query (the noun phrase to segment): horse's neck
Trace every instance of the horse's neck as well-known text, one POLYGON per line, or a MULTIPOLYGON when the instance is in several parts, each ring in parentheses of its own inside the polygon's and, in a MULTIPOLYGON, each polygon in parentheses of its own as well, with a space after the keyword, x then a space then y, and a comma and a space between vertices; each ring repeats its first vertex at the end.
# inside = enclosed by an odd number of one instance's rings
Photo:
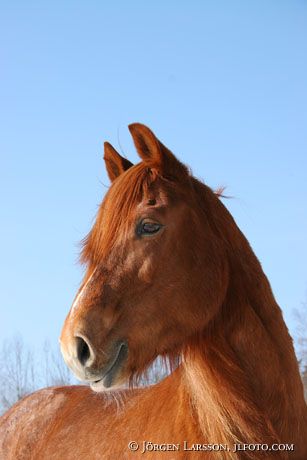
POLYGON ((239 440, 246 442, 272 442, 296 440, 306 411, 301 382, 292 343, 279 308, 274 299, 268 282, 256 258, 253 254, 252 265, 237 272, 230 280, 228 295, 219 315, 212 323, 206 332, 188 347, 184 355, 183 366, 187 383, 198 416, 205 435, 210 436, 209 442, 229 442, 239 440))

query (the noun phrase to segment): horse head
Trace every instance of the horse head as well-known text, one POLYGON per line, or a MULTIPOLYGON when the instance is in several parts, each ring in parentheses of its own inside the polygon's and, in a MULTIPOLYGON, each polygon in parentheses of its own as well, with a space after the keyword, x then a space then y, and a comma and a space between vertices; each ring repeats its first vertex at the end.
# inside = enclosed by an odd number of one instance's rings
POLYGON ((79 379, 89 382, 94 390, 98 391, 115 387, 141 374, 159 355, 177 358, 186 343, 206 327, 223 302, 227 288, 228 270, 225 244, 219 233, 216 222, 209 214, 218 198, 213 191, 193 177, 190 172, 157 138, 145 125, 133 124, 129 126, 141 162, 134 165, 120 155, 109 143, 105 143, 105 162, 111 185, 98 211, 94 225, 84 242, 82 259, 87 268, 83 281, 64 324, 61 336, 61 347, 65 361, 79 379))

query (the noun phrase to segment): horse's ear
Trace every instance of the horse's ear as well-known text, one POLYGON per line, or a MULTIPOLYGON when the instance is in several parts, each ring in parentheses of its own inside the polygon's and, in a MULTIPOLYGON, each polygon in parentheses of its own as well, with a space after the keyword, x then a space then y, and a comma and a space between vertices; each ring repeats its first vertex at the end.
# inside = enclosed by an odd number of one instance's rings
POLYGON ((167 177, 178 177, 187 176, 188 172, 187 168, 161 143, 150 129, 144 125, 139 123, 129 124, 129 129, 133 139, 136 148, 139 155, 144 162, 146 164, 151 168, 156 169, 161 175, 165 175, 167 177))
POLYGON ((104 158, 107 171, 109 177, 112 182, 121 174, 128 169, 134 165, 130 161, 123 157, 114 149, 110 143, 106 142, 104 144, 104 158))

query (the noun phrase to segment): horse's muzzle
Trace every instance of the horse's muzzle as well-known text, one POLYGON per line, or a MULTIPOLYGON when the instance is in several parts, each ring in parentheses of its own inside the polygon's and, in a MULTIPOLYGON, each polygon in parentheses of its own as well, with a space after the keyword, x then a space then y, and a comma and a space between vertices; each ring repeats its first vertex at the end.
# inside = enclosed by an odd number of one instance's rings
POLYGON ((98 379, 91 383, 91 388, 96 391, 101 391, 102 388, 107 389, 113 386, 113 384, 117 382, 117 378, 123 366, 127 359, 128 355, 128 344, 124 341, 118 345, 117 350, 113 358, 109 362, 101 371, 101 375, 98 379))
POLYGON ((101 365, 101 358, 95 350, 88 338, 83 335, 79 334, 74 338, 73 345, 69 351, 62 345, 62 353, 65 361, 78 379, 87 382, 89 382, 93 390, 98 391, 111 388, 115 384, 117 383, 120 372, 127 360, 128 356, 128 345, 126 340, 118 340, 112 345, 111 350, 108 354, 108 359, 101 365))

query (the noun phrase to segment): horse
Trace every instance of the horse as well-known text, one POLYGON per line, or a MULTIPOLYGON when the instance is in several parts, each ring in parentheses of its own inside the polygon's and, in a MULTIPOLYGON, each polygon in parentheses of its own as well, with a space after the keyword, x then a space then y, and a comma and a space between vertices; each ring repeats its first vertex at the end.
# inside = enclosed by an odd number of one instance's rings
POLYGON ((249 243, 222 202, 220 195, 192 175, 191 171, 144 125, 135 122, 128 126, 141 161, 134 165, 120 154, 107 142, 104 146, 104 159, 111 185, 99 208, 94 225, 83 243, 81 258, 86 267, 84 278, 63 326, 60 340, 63 357, 75 375, 88 385, 47 388, 30 395, 11 408, 2 418, 0 432, 0 458, 5 460, 78 459, 181 459, 200 458, 224 460, 263 459, 307 460, 307 410, 292 341, 265 274, 249 243), (170 364, 171 373, 157 384, 139 387, 138 381, 158 356, 170 364))

